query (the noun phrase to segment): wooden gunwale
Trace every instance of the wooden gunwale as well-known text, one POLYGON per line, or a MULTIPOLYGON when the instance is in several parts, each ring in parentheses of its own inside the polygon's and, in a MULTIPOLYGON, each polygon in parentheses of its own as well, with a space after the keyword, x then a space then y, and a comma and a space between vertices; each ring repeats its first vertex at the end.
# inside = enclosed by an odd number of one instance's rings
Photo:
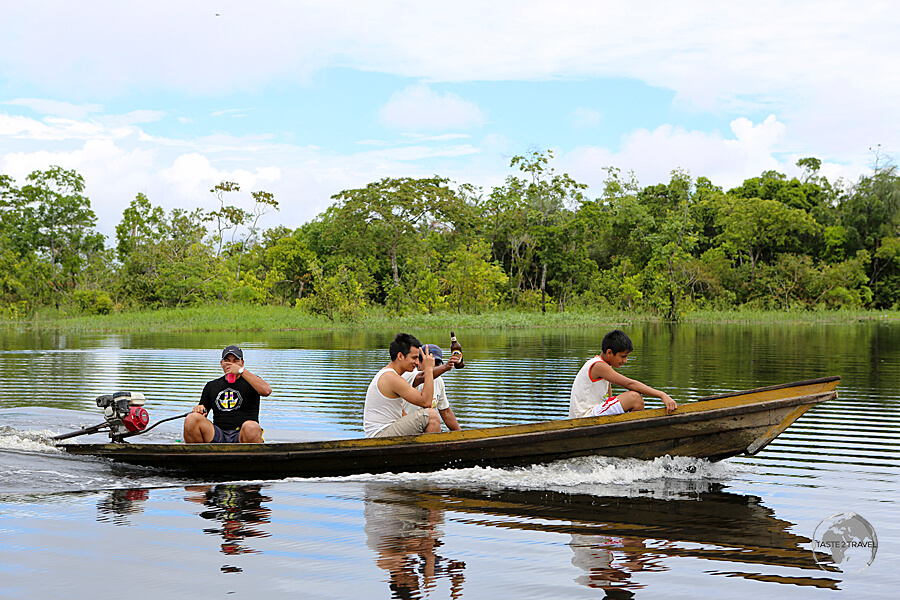
POLYGON ((751 390, 731 392, 704 397, 697 400, 696 402, 702 402, 710 400, 740 396, 751 394, 785 389, 820 384, 827 384, 834 383, 826 389, 833 389, 841 382, 841 377, 837 376, 830 376, 806 380, 757 388, 751 390))

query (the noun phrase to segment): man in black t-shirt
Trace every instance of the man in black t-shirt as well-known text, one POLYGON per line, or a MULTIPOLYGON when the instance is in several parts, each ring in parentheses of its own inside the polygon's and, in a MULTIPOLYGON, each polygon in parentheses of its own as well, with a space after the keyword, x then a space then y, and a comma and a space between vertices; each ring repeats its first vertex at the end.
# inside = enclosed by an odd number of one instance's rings
POLYGON ((200 402, 185 419, 184 428, 184 443, 262 443, 262 429, 259 424, 258 419, 261 396, 269 396, 272 391, 270 386, 261 378, 245 369, 242 350, 238 346, 230 345, 222 351, 221 365, 225 375, 207 383, 201 395, 200 402), (213 410, 214 422, 210 422, 206 415, 213 410))

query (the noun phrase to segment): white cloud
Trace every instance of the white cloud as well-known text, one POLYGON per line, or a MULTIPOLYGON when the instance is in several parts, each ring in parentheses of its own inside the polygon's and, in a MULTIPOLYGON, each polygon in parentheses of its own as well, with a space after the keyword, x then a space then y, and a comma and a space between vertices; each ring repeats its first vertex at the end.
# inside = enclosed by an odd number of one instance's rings
POLYGON ((543 79, 560 76, 625 76, 676 90, 682 100, 699 106, 744 93, 766 95, 786 85, 803 86, 814 81, 837 83, 835 73, 853 73, 852 88, 882 88, 886 79, 895 85, 898 76, 885 68, 895 64, 900 50, 894 42, 899 17, 892 2, 876 1, 863 5, 847 0, 812 0, 787 3, 774 0, 675 3, 659 0, 635 4, 626 0, 600 2, 503 0, 488 3, 460 0, 451 12, 439 4, 417 2, 367 3, 345 1, 245 2, 221 0, 215 6, 167 0, 141 5, 84 0, 76 4, 59 4, 44 12, 39 2, 6 5, 4 23, 0 25, 0 55, 9 75, 59 89, 86 90, 98 85, 107 90, 146 84, 213 94, 226 90, 253 90, 260 84, 283 79, 302 80, 319 67, 339 66, 447 81, 543 79), (40 27, 22 28, 40 19, 40 27))
POLYGON ((199 193, 210 189, 218 182, 226 179, 223 172, 213 167, 208 158, 198 153, 192 153, 178 156, 171 166, 158 172, 162 179, 172 185, 180 196, 193 196, 202 197, 199 193))
MULTIPOLYGON (((27 117, 15 116, 0 113, 0 136, 7 136, 20 139, 49 141, 78 140, 85 140, 104 135, 112 135, 114 131, 107 128, 98 122, 54 117, 48 117, 41 121, 27 117)), ((127 135, 129 132, 119 131, 118 136, 127 135)))
MULTIPOLYGON (((432 81, 548 81, 558 78, 626 78, 674 91, 678 107, 733 115, 776 112, 801 145, 835 155, 846 154, 850 143, 892 145, 900 138, 900 121, 892 116, 900 100, 900 44, 895 43, 900 17, 893 2, 877 0, 864 4, 847 0, 806 0, 787 3, 777 0, 672 3, 668 0, 586 2, 582 0, 499 0, 490 3, 460 0, 450 12, 441 4, 398 0, 389 4, 314 0, 291 2, 219 0, 215 5, 166 0, 141 5, 84 0, 77 3, 56 3, 49 12, 42 3, 7 2, 0 25, 0 72, 6 80, 26 82, 31 88, 74 98, 105 98, 136 90, 167 90, 208 97, 229 92, 258 92, 266 86, 305 83, 318 69, 333 67, 378 72, 432 81)), ((448 127, 471 127, 485 120, 473 104, 432 93, 432 102, 444 103, 448 127)), ((57 117, 79 118, 97 109, 95 104, 62 103, 52 110, 57 117)), ((419 128, 436 122, 426 113, 412 113, 408 123, 419 128)), ((404 114, 385 106, 385 121, 402 127, 404 114)))
POLYGON ((485 121, 483 113, 475 103, 467 101, 455 94, 448 92, 441 94, 422 83, 409 86, 403 90, 394 94, 379 111, 379 118, 384 124, 395 129, 406 131, 433 131, 466 129, 483 125, 485 121))
POLYGON ((114 234, 114 228, 120 219, 122 210, 137 193, 154 188, 154 152, 146 149, 125 150, 111 140, 88 140, 80 148, 70 151, 59 151, 15 152, 0 156, 0 172, 10 175, 20 186, 27 175, 36 170, 47 170, 51 165, 77 171, 85 180, 86 187, 85 192, 98 219, 98 230, 111 239, 114 234))
POLYGON ((5 101, 2 104, 25 106, 41 114, 50 115, 73 119, 82 119, 92 114, 103 111, 103 106, 96 104, 89 104, 79 105, 68 102, 46 99, 23 98, 5 101))
POLYGON ((228 170, 214 167, 207 157, 198 153, 192 153, 178 156, 170 167, 163 169, 159 172, 160 177, 174 188, 181 197, 205 198, 211 188, 221 181, 232 181, 238 183, 242 189, 252 191, 262 186, 277 182, 281 175, 280 168, 272 166, 258 167, 252 171, 244 169, 228 170))
MULTIPOLYGON (((756 125, 746 118, 737 118, 730 124, 734 138, 725 137, 716 132, 691 131, 665 124, 653 130, 638 129, 625 136, 617 153, 601 147, 581 147, 561 157, 559 169, 570 173, 575 179, 589 184, 593 195, 601 194, 606 174, 602 169, 608 166, 616 167, 625 172, 634 171, 639 183, 643 186, 669 181, 672 170, 681 168, 689 171, 693 177, 703 176, 727 190, 766 170, 776 170, 792 176, 799 175, 801 171, 795 166, 796 160, 806 155, 793 155, 779 160, 781 145, 787 135, 787 128, 773 116, 756 125)), ((843 165, 825 162, 820 173, 833 180, 839 177, 852 180, 866 168, 863 164, 843 165)))
MULTIPOLYGON (((834 155, 846 154, 850 143, 892 145, 900 138, 900 121, 893 116, 900 99, 900 45, 895 42, 900 16, 893 2, 877 0, 864 4, 847 0, 806 0, 787 3, 777 0, 672 3, 668 0, 586 2, 582 0, 499 0, 490 3, 460 0, 450 12, 441 4, 398 0, 389 4, 314 0, 292 2, 220 0, 213 5, 166 0, 138 5, 87 0, 76 3, 58 3, 48 12, 41 3, 6 3, 0 26, 0 71, 6 80, 26 82, 49 95, 65 94, 71 98, 105 98, 134 90, 167 90, 209 97, 230 92, 257 92, 266 86, 305 83, 318 69, 333 67, 378 72, 432 81, 548 81, 558 78, 628 78, 674 92, 678 107, 736 115, 764 112, 777 113, 801 145, 834 155)), ((464 102, 445 107, 448 127, 470 127, 484 121, 477 108, 464 102)), ((412 113, 408 122, 389 106, 383 115, 388 123, 421 127, 434 123, 427 113, 412 113)), ((56 115, 75 119, 97 108, 89 103, 55 107, 56 115)), ((432 101, 452 105, 460 99, 437 95, 432 101)))
POLYGON ((419 141, 434 141, 439 142, 462 139, 467 139, 471 137, 469 134, 455 133, 432 135, 426 135, 415 133, 406 133, 402 134, 404 138, 413 139, 419 141))
POLYGON ((248 109, 236 109, 226 109, 214 111, 211 114, 211 116, 218 117, 229 117, 238 118, 247 116, 248 109))
POLYGON ((110 127, 121 127, 156 122, 167 116, 166 111, 154 110, 135 110, 133 111, 119 115, 105 115, 97 117, 97 120, 110 127))
MULTIPOLYGON (((48 142, 58 142, 70 140, 119 139, 133 135, 138 135, 139 131, 134 125, 158 121, 166 115, 164 111, 144 110, 136 110, 125 114, 115 115, 95 115, 89 118, 72 118, 56 116, 46 116, 42 120, 21 116, 11 116, 5 113, 0 113, 0 137, 6 136, 18 139, 48 142)), ((46 107, 49 113, 54 114, 53 104, 66 105, 47 100, 46 107)), ((34 105, 45 105, 34 100, 34 105)), ((15 100, 6 104, 18 104, 15 100)))
POLYGON ((42 137, 47 136, 50 129, 47 125, 31 118, 18 116, 11 116, 0 112, 0 136, 18 137, 24 135, 30 137, 42 137))

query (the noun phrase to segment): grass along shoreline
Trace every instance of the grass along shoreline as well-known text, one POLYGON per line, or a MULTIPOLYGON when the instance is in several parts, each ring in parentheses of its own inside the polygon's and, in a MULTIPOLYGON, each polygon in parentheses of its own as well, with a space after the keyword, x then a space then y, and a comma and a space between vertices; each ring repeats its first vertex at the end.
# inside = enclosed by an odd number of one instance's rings
MULTIPOLYGON (((432 315, 414 314, 400 315, 373 312, 354 322, 333 322, 323 316, 308 314, 289 307, 240 305, 211 305, 178 309, 145 310, 106 315, 77 316, 43 313, 30 320, 18 319, 0 319, 0 326, 9 331, 53 331, 71 333, 261 331, 377 329, 454 328, 460 329, 480 328, 585 327, 643 322, 662 322, 658 315, 646 313, 632 313, 616 310, 575 311, 542 313, 507 310, 476 314, 462 314, 444 313, 432 315)), ((682 315, 681 323, 729 324, 736 323, 844 324, 870 320, 887 321, 900 321, 900 311, 850 310, 828 311, 699 310, 682 315)))

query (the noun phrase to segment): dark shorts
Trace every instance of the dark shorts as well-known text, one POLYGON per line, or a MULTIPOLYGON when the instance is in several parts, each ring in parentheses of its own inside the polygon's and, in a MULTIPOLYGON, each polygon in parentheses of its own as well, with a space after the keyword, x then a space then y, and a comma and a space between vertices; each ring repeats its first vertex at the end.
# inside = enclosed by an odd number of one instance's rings
POLYGON ((213 424, 215 432, 211 443, 239 443, 240 429, 230 430, 226 431, 213 424))

